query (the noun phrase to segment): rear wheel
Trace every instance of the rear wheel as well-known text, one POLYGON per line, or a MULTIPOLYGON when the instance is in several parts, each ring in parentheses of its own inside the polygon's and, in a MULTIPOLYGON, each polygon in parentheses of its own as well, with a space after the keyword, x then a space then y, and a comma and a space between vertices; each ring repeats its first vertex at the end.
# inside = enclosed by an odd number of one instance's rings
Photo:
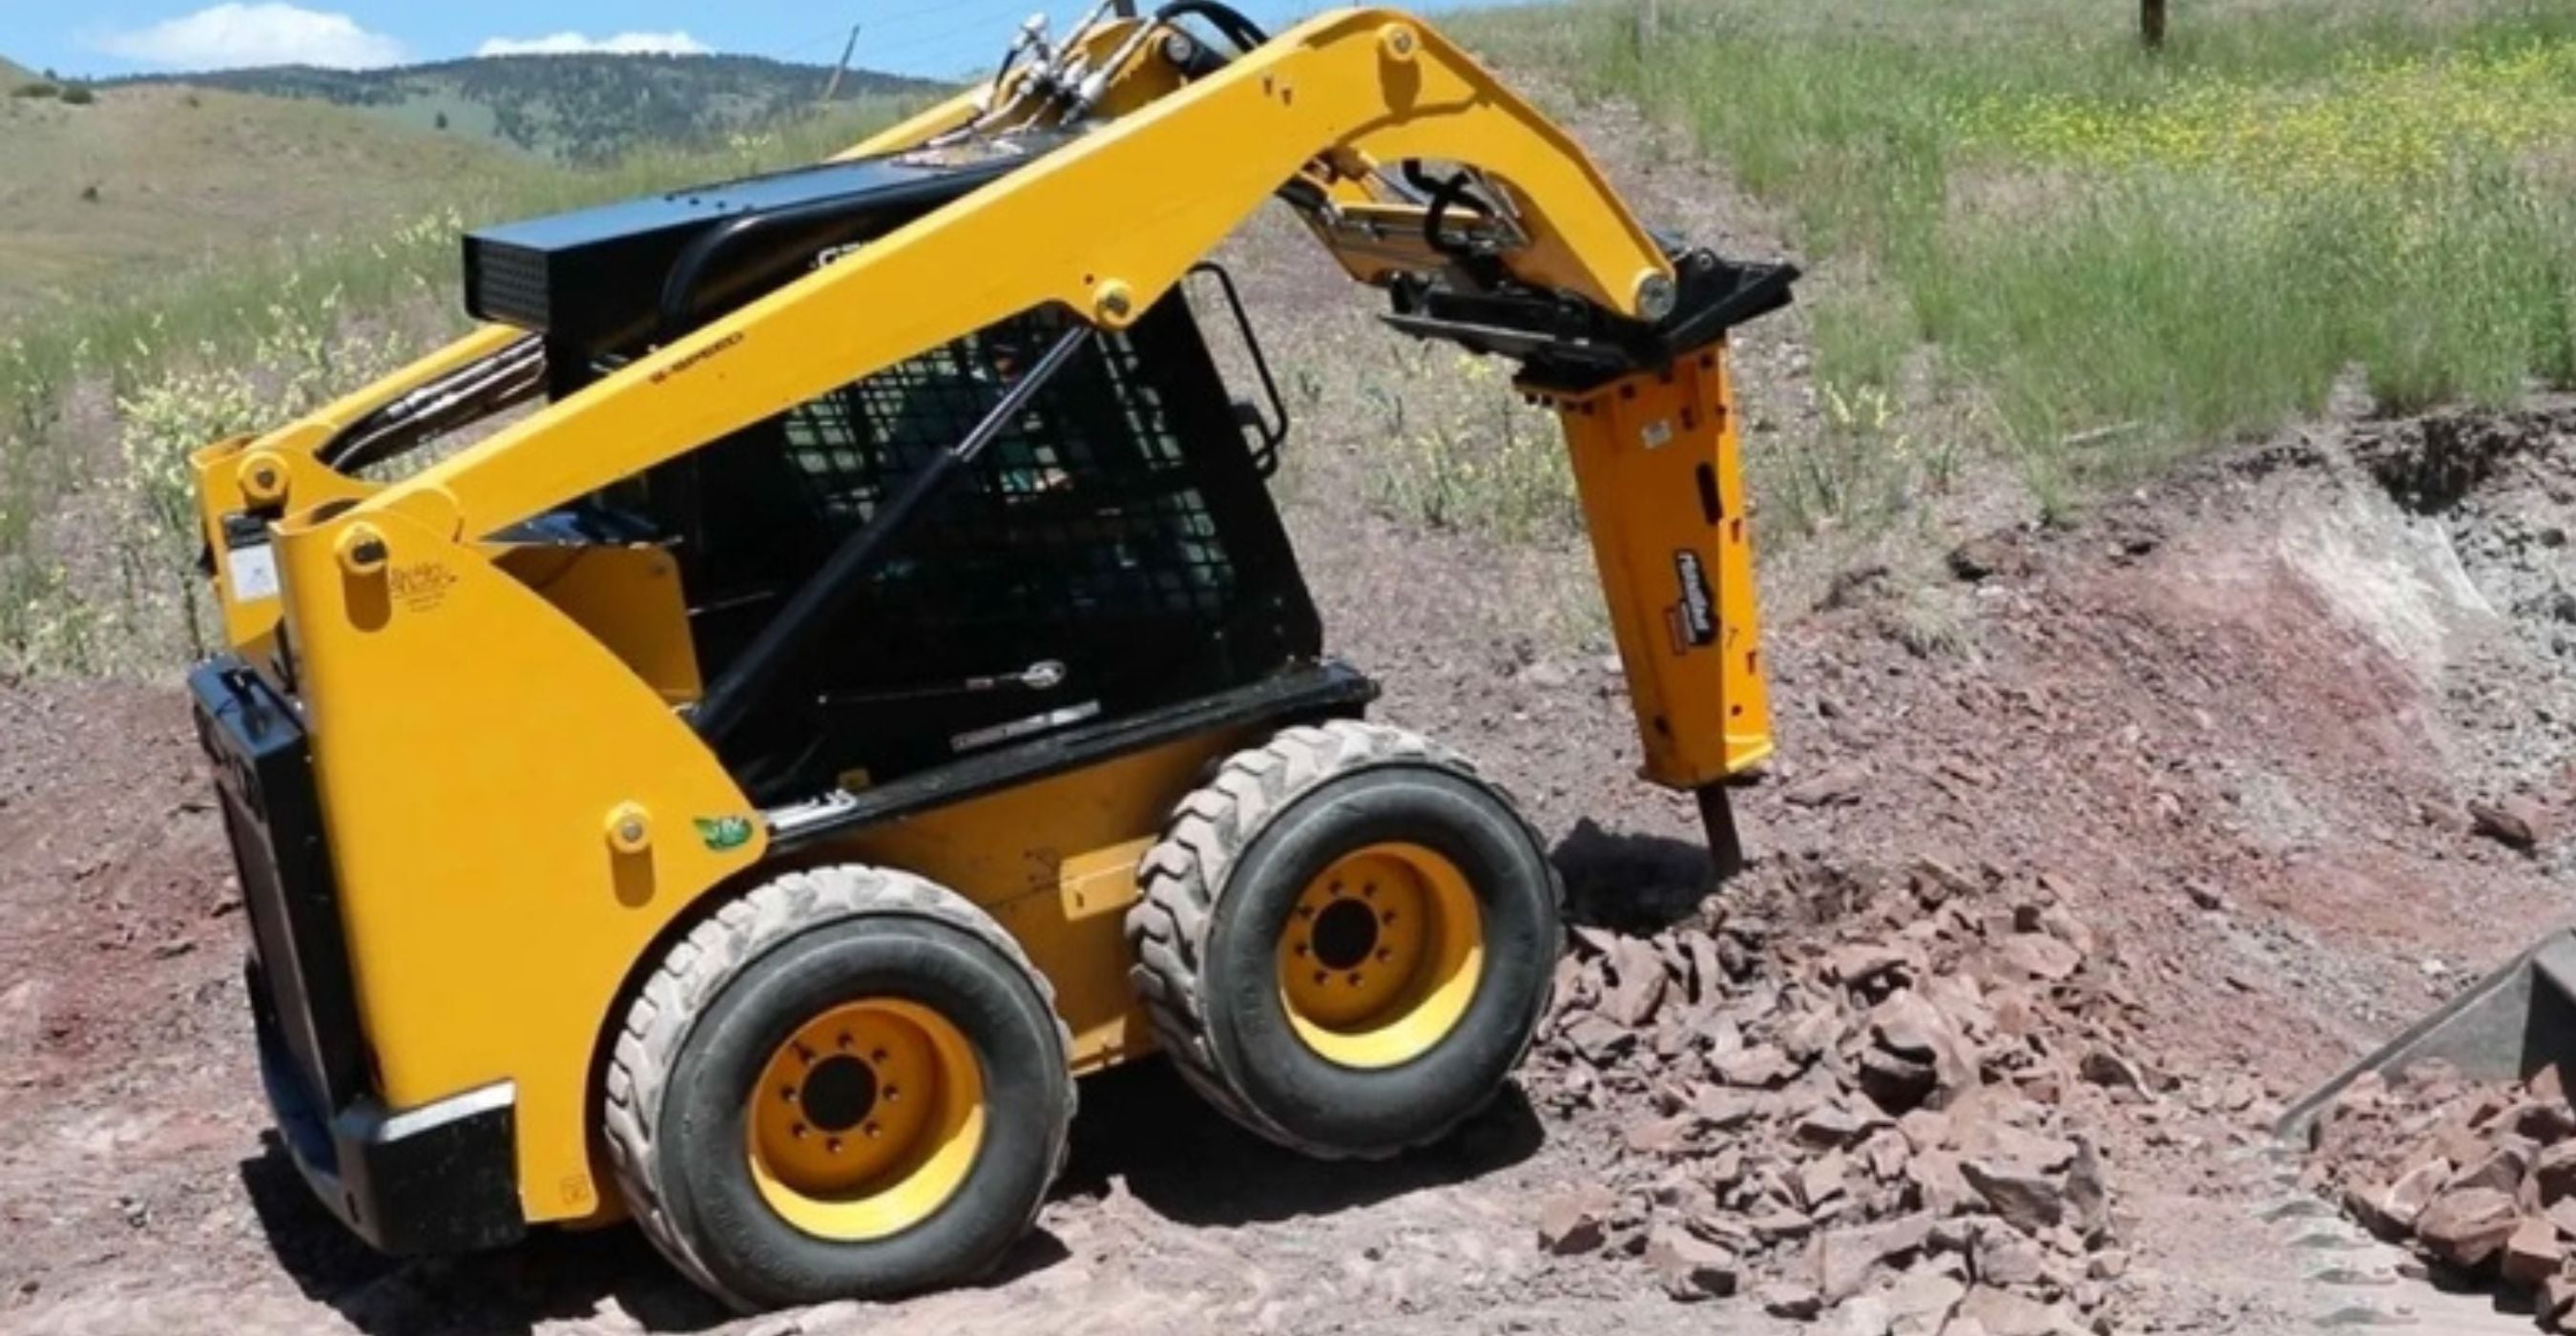
POLYGON ((1061 1163, 1073 1104, 1066 1035, 1042 979, 999 925, 956 894, 907 873, 843 866, 788 874, 727 905, 674 946, 632 1007, 607 1076, 606 1138, 630 1206, 654 1244, 704 1287, 742 1309, 893 1295, 971 1278, 995 1262, 1026 1229, 1061 1163))
POLYGON ((1334 860, 1305 883, 1277 939, 1277 966, 1285 1015, 1298 1040, 1329 1061, 1355 1069, 1385 1069, 1418 1059, 1455 1033, 1484 974, 1483 912, 1460 867, 1445 855, 1414 842, 1389 842, 1363 846, 1334 860))
POLYGON ((1128 931, 1137 959, 1133 974, 1163 1043, 1190 1082, 1243 1125, 1292 1148, 1324 1157, 1378 1157, 1439 1138, 1489 1100, 1524 1054, 1543 1010, 1562 941, 1556 880, 1535 835, 1505 797, 1458 758, 1405 731, 1355 721, 1287 730, 1262 747, 1230 756, 1207 786, 1185 798, 1161 842, 1148 852, 1128 931))

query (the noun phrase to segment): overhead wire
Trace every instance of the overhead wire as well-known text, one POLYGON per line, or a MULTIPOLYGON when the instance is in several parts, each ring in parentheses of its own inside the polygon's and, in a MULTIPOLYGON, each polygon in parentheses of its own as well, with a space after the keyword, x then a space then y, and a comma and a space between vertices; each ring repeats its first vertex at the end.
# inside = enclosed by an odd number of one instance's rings
POLYGON ((959 48, 961 64, 968 63, 979 69, 988 67, 993 48, 1001 44, 1003 24, 1017 25, 1013 20, 1034 11, 1043 12, 1046 6, 1032 6, 1028 0, 1000 0, 986 5, 941 5, 915 14, 936 13, 955 16, 952 21, 925 28, 909 25, 899 26, 892 16, 878 21, 880 28, 897 27, 899 35, 888 41, 870 41, 863 30, 860 54, 915 51, 948 44, 959 48), (974 40, 978 34, 988 36, 989 41, 974 40))
MULTIPOLYGON (((852 59, 854 67, 943 79, 989 70, 992 56, 982 35, 995 34, 1005 24, 1014 25, 1032 11, 1052 8, 1042 0, 997 0, 991 3, 942 3, 934 1, 889 9, 861 6, 851 16, 862 32, 852 59), (907 55, 941 48, 954 49, 958 57, 935 70, 893 70, 883 58, 889 55, 907 55), (934 18, 945 20, 928 25, 919 21, 934 18)), ((799 37, 762 44, 768 58, 794 62, 819 51, 833 51, 848 39, 850 28, 845 24, 799 37)))
MULTIPOLYGON (((908 54, 949 46, 959 50, 958 68, 940 70, 936 77, 950 77, 990 71, 992 58, 984 43, 973 40, 978 33, 1001 37, 1000 29, 1033 12, 1051 12, 1060 6, 1040 0, 990 0, 986 3, 944 3, 934 1, 887 9, 859 6, 851 16, 863 31, 854 63, 875 68, 874 58, 889 54, 908 54), (917 22, 931 17, 945 20, 928 26, 917 22)), ((781 59, 840 43, 847 38, 848 26, 837 26, 769 47, 781 59)), ((1320 0, 1294 0, 1288 5, 1260 4, 1246 8, 1280 11, 1293 21, 1322 11, 1320 0)), ((1086 12, 1092 7, 1088 0, 1078 0, 1065 8, 1086 12)))

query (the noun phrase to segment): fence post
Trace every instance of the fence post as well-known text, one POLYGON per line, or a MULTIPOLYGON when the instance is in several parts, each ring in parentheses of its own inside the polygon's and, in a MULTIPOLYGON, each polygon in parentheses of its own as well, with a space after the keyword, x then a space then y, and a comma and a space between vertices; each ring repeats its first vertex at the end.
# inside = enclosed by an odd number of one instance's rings
POLYGON ((2167 0, 2141 0, 2140 33, 2143 45, 2150 51, 2159 50, 2165 45, 2167 12, 2167 0))

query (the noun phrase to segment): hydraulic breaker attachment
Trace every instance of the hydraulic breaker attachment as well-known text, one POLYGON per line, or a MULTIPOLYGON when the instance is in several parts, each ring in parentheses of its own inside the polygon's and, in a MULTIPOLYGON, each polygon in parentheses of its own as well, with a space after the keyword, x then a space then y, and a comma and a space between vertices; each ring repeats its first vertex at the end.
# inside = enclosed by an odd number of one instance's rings
POLYGON ((1525 377, 1520 388, 1556 411, 1565 434, 1642 745, 1645 779, 1698 795, 1719 876, 1736 870, 1742 854, 1724 784, 1762 762, 1772 750, 1738 448, 1720 343, 1675 358, 1663 369, 1634 371, 1575 392, 1550 389, 1525 377))
POLYGON ((2447 1062, 2470 1080, 2491 1081, 2523 1080, 2549 1065, 2576 1066, 2576 930, 2562 929, 2552 933, 2375 1052, 2364 1057, 2303 1097, 2282 1116, 2274 1130, 2286 1140, 2305 1141, 2319 1116, 2358 1079, 2370 1072, 2393 1076, 2429 1059, 2447 1062))

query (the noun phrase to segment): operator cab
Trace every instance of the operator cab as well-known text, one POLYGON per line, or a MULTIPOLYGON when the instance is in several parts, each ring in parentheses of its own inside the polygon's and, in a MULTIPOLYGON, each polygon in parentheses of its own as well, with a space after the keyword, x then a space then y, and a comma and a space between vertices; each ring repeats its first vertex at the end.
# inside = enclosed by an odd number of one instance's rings
MULTIPOLYGON (((1265 488, 1254 445, 1234 412, 1188 304, 1176 289, 1125 332, 1092 340, 1042 386, 960 478, 903 528, 829 630, 808 638, 725 750, 740 780, 763 803, 882 782, 1013 741, 1095 719, 1125 717, 1247 685, 1320 654, 1320 626, 1265 488)), ((1032 311, 845 386, 645 473, 632 497, 679 559, 701 672, 719 679, 787 600, 929 457, 962 441, 1074 319, 1057 311, 1032 311)))
MULTIPOLYGON (((880 785, 1027 738, 1199 701, 1319 660, 1320 625, 1264 483, 1287 423, 1274 391, 1266 414, 1229 394, 1183 284, 1119 332, 1097 331, 1004 419, 969 468, 903 524, 823 630, 801 639, 720 747, 737 780, 766 807, 880 785)), ((529 544, 645 543, 677 560, 698 674, 712 684, 733 670, 790 600, 922 468, 969 436, 1059 340, 1086 325, 1068 311, 1038 308, 881 370, 656 466, 500 536, 529 544)), ((854 160, 487 229, 467 237, 467 291, 474 315, 530 330, 542 347, 545 389, 556 399, 1046 151, 1039 141, 1008 157, 854 160)), ((1260 354, 1221 271, 1197 288, 1230 308, 1256 368, 1260 354)))

